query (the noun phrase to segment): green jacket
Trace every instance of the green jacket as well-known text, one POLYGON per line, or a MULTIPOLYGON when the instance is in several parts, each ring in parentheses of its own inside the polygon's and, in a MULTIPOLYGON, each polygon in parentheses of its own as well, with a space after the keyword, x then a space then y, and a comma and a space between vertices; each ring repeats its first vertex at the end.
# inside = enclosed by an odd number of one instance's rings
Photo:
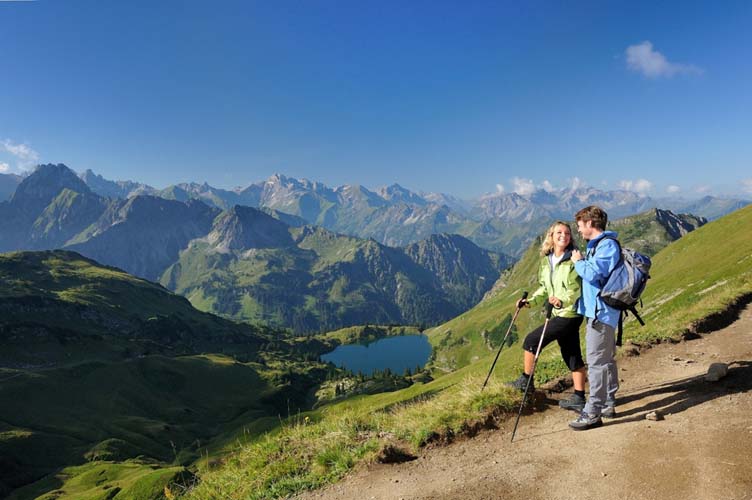
POLYGON ((575 269, 574 264, 571 259, 571 252, 567 252, 552 271, 549 256, 543 256, 540 263, 538 277, 540 286, 528 300, 532 307, 545 304, 550 296, 556 297, 562 301, 562 307, 553 309, 552 315, 558 317, 573 318, 578 316, 576 304, 581 295, 582 281, 575 269))

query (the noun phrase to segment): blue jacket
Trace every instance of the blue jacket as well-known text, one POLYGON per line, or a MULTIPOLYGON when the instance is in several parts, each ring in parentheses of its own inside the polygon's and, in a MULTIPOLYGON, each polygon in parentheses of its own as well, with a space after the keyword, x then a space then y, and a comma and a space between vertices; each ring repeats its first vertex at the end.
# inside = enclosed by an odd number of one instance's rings
POLYGON ((598 295, 608 276, 620 260, 620 251, 617 243, 610 239, 602 242, 593 255, 593 250, 600 239, 607 235, 617 238, 617 233, 610 231, 606 231, 601 235, 587 243, 586 258, 575 262, 575 270, 582 279, 582 296, 578 304, 578 313, 588 318, 594 318, 614 328, 618 327, 619 311, 605 304, 598 295))

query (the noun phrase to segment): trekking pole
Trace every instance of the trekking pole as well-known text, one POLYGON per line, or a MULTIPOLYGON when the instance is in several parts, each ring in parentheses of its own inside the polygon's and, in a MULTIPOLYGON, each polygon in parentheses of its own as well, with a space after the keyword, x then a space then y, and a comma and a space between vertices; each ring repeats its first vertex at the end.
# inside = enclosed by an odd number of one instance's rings
POLYGON ((523 408, 525 404, 528 391, 534 377, 535 370, 541 349, 546 330, 552 313, 553 306, 550 302, 546 304, 546 317, 534 360, 532 372, 529 376, 515 424, 511 439, 511 442, 513 442, 523 408))
POLYGON ((481 391, 485 388, 494 369, 496 363, 503 348, 507 341, 509 335, 516 319, 528 295, 528 291, 524 291, 522 297, 519 302, 519 307, 517 307, 507 331, 497 353, 489 372, 482 386, 481 391))

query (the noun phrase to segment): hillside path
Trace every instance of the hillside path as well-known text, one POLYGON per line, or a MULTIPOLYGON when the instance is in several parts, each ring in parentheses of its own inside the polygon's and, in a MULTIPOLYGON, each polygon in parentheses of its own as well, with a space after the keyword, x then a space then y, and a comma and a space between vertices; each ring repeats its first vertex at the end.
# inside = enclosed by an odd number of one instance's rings
MULTIPOLYGON (((571 431, 567 424, 576 413, 559 409, 555 400, 547 399, 546 410, 522 416, 514 443, 509 443, 514 420, 504 422, 500 428, 444 447, 425 450, 416 461, 394 465, 374 464, 358 469, 339 483, 295 497, 300 500, 338 500, 363 499, 384 500, 505 499, 512 500, 593 499, 676 500, 695 499, 752 500, 752 308, 749 304, 737 321, 728 327, 694 340, 674 344, 666 343, 642 350, 640 355, 619 359, 621 389, 617 395, 618 418, 606 421, 603 427, 580 432, 571 431), (714 384, 703 379, 708 367, 713 362, 730 363, 729 374, 714 384), (664 413, 665 420, 651 422, 644 415, 656 410, 664 413)), ((548 395, 557 399, 566 395, 548 395)))

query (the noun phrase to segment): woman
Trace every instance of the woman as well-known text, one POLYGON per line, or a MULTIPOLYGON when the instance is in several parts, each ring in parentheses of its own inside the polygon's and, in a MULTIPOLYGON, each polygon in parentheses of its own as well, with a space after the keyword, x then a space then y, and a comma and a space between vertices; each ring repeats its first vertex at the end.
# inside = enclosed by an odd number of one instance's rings
MULTIPOLYGON (((574 246, 570 225, 558 220, 549 229, 541 246, 541 260, 538 275, 540 286, 528 300, 518 300, 517 307, 536 305, 541 305, 547 300, 553 307, 552 317, 549 321, 543 341, 542 348, 555 340, 558 342, 563 360, 572 372, 575 394, 568 399, 560 401, 560 407, 580 411, 585 405, 585 384, 586 372, 579 341, 579 328, 584 318, 577 312, 577 302, 581 294, 581 280, 574 268, 571 256, 574 246)), ((535 355, 543 329, 542 325, 527 335, 523 344, 524 354, 524 373, 509 385, 524 392, 533 368, 535 355)), ((534 385, 531 380, 530 388, 534 391, 534 385)))

